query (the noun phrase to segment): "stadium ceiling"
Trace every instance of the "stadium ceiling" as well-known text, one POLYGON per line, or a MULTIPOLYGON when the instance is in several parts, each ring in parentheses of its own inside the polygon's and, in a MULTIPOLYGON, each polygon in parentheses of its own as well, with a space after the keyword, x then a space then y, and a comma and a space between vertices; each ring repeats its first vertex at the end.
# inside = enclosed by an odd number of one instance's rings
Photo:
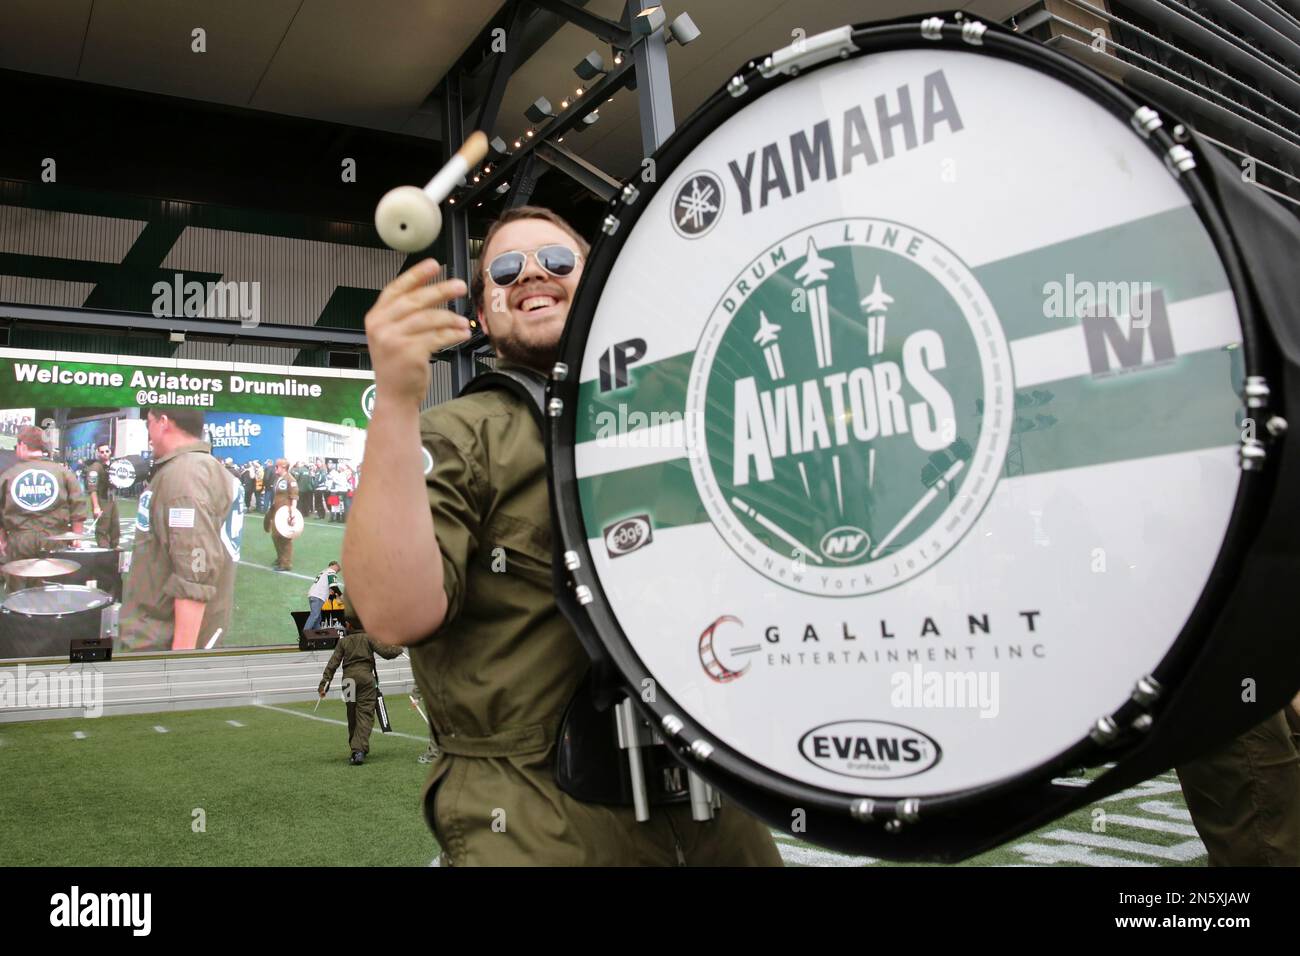
MULTIPOLYGON (((437 139, 441 134, 439 101, 430 93, 453 67, 473 59, 502 3, 467 3, 454 0, 30 0, 6 0, 0 7, 0 68, 437 139), (192 51, 192 30, 204 29, 206 53, 192 51)), ((810 35, 842 24, 959 7, 988 20, 1003 20, 1030 4, 1027 0, 748 0, 682 0, 664 5, 668 19, 687 11, 702 32, 696 43, 669 51, 675 118, 682 121, 747 58, 790 43, 795 27, 810 35)), ((611 50, 590 33, 550 12, 530 12, 518 63, 507 85, 493 133, 512 140, 528 127, 523 110, 540 95, 557 104, 578 85, 572 67, 594 48, 610 62, 611 50)), ((588 161, 620 178, 633 173, 643 153, 635 95, 625 92, 600 109, 600 122, 565 145, 588 161)), ((573 0, 573 5, 618 22, 625 0, 573 0)), ((466 90, 470 104, 475 82, 487 87, 492 57, 472 65, 466 90)))

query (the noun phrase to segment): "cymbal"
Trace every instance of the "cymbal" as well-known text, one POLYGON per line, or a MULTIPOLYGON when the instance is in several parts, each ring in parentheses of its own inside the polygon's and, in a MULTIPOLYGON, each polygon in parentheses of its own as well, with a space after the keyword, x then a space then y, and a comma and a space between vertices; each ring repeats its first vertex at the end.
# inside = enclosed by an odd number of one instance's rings
POLYGON ((0 567, 0 571, 7 575, 18 577, 42 578, 59 576, 74 573, 80 569, 80 564, 74 561, 58 559, 25 559, 9 562, 0 567))

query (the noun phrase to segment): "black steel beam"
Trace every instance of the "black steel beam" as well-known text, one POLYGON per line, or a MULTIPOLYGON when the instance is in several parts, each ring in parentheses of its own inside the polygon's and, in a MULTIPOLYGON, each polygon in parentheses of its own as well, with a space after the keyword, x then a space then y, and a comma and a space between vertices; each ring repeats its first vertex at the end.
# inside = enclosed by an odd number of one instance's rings
POLYGON ((470 209, 474 202, 495 188, 499 183, 508 179, 523 160, 541 143, 563 135, 578 124, 586 115, 597 110, 611 95, 624 86, 633 75, 633 58, 625 57, 623 62, 583 95, 575 100, 570 107, 532 139, 525 142, 506 160, 494 165, 491 173, 485 176, 462 197, 458 197, 455 205, 470 209))
POLYGON ((531 152, 517 168, 506 199, 506 208, 515 208, 529 203, 539 177, 535 155, 531 152))
POLYGON ((534 5, 551 12, 607 42, 624 50, 629 49, 634 39, 631 33, 621 25, 605 18, 589 12, 567 0, 530 0, 534 5))
MULTIPOLYGON (((675 126, 667 57, 665 30, 661 29, 654 34, 645 38, 632 49, 636 69, 635 76, 644 156, 650 156, 673 133, 675 126)), ((657 0, 627 0, 624 16, 629 20, 644 10, 659 5, 657 0)))
POLYGON ((603 201, 608 201, 616 195, 620 186, 620 182, 585 160, 556 143, 544 142, 535 147, 535 156, 571 178, 603 201))
MULTIPOLYGON (((468 213, 465 207, 452 204, 442 204, 444 248, 443 265, 447 275, 469 280, 469 258, 468 213)), ((448 153, 465 139, 461 93, 461 77, 453 72, 443 81, 443 108, 442 127, 444 142, 449 145, 448 153)), ((467 298, 458 298, 451 303, 452 310, 462 315, 469 316, 469 304, 467 298)))
MULTIPOLYGON (((1293 64, 1297 62, 1297 52, 1300 52, 1300 29, 1283 14, 1258 0, 1235 0, 1235 4, 1241 11, 1254 17, 1263 28, 1278 35, 1292 45, 1289 55, 1289 62, 1293 64)), ((1269 37, 1276 42, 1277 37, 1269 37)))
MULTIPOLYGON (((505 28, 506 33, 505 50, 496 54, 497 59, 493 68, 486 96, 479 110, 475 127, 486 132, 490 137, 496 122, 507 84, 514 71, 524 30, 524 19, 522 12, 525 0, 512 0, 505 28)), ((464 104, 462 91, 462 109, 464 104)))
POLYGON ((248 326, 229 320, 177 317, 156 317, 150 314, 34 305, 0 304, 0 322, 24 325, 56 325, 63 329, 110 330, 126 333, 137 331, 163 335, 174 332, 184 333, 189 338, 259 345, 324 348, 342 351, 367 350, 364 331, 318 326, 281 325, 264 323, 248 326))

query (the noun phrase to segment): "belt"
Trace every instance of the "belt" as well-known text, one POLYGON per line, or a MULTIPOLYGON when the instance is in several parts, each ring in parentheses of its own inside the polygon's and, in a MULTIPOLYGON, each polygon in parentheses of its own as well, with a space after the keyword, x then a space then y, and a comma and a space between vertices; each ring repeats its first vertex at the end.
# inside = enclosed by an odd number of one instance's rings
POLYGON ((516 756, 546 752, 555 741, 555 730, 539 723, 505 730, 485 736, 434 733, 435 746, 440 750, 455 756, 480 757, 501 757, 516 756))

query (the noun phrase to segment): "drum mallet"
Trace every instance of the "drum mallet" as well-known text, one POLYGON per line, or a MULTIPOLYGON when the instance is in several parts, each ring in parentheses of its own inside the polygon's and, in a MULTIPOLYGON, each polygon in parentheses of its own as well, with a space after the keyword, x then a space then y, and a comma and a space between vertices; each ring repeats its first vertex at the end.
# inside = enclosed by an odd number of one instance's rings
POLYGON ((375 224, 381 239, 392 249, 406 253, 416 253, 430 246, 440 233, 442 220, 439 204, 445 200, 471 169, 485 158, 489 141, 483 131, 475 131, 424 187, 404 186, 394 188, 384 195, 376 207, 375 224))

